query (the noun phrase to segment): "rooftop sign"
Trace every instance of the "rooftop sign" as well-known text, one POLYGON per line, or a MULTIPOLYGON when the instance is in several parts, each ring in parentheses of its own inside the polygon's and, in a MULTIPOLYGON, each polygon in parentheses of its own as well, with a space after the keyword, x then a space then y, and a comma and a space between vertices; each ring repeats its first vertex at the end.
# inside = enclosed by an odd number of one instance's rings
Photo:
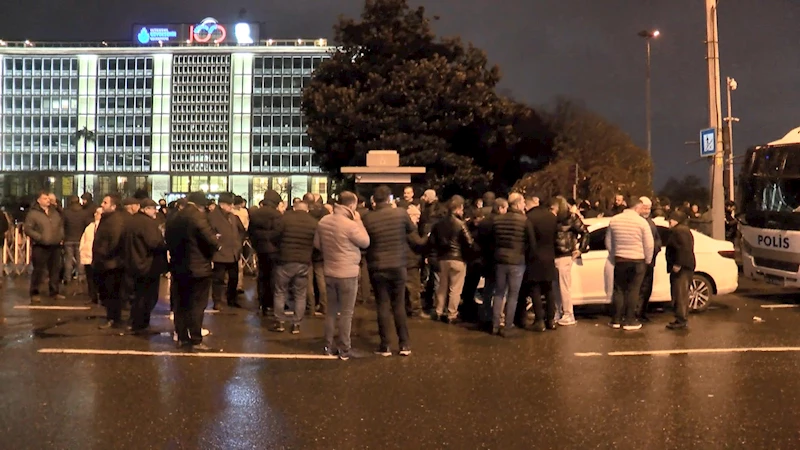
POLYGON ((253 44, 259 40, 259 24, 243 22, 232 24, 222 24, 210 16, 195 24, 164 24, 148 25, 138 24, 133 26, 133 41, 139 45, 158 45, 183 43, 245 45, 253 44))

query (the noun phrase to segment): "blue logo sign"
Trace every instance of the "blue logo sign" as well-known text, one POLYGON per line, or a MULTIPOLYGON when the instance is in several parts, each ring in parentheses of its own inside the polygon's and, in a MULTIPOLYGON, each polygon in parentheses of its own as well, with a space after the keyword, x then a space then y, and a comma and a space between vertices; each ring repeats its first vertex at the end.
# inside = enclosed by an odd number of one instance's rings
POLYGON ((138 32, 135 39, 141 44, 147 44, 157 42, 161 42, 165 43, 174 40, 178 38, 178 31, 169 27, 159 26, 161 27, 142 27, 138 32))
POLYGON ((700 156, 703 157, 714 156, 716 152, 717 148, 717 141, 716 130, 712 128, 700 130, 700 143, 701 147, 700 152, 700 156))

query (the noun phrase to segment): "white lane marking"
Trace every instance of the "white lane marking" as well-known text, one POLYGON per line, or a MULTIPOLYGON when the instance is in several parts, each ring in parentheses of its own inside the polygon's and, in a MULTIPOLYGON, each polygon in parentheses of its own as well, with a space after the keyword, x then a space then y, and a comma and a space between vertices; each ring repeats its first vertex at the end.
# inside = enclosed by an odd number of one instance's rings
POLYGON ((113 350, 95 349, 44 348, 38 350, 38 353, 47 354, 67 354, 90 355, 110 355, 133 356, 187 357, 215 358, 242 359, 284 359, 307 360, 333 360, 338 358, 334 356, 308 354, 276 354, 254 353, 229 353, 219 352, 215 353, 211 352, 203 353, 160 351, 113 350))
POLYGON ((662 356, 675 355, 698 354, 711 354, 734 353, 757 352, 800 352, 800 347, 748 347, 746 348, 712 348, 690 349, 657 350, 645 351, 627 351, 609 352, 604 354, 594 352, 578 353, 573 354, 578 357, 607 356, 662 356))
POLYGON ((762 303, 761 308, 768 309, 778 309, 791 308, 795 308, 800 307, 800 305, 794 304, 777 304, 763 305, 762 303))
POLYGON ((92 308, 88 306, 60 306, 38 305, 15 305, 14 309, 40 310, 89 310, 92 308))

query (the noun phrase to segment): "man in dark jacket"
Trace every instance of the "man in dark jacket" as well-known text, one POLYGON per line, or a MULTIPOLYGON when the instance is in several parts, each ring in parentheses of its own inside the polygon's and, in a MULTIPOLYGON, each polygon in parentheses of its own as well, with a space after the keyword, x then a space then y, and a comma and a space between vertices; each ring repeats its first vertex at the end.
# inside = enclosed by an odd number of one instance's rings
POLYGON ((83 285, 84 271, 83 266, 79 261, 79 248, 80 242, 84 229, 88 225, 86 212, 80 204, 79 198, 75 195, 68 197, 67 206, 63 213, 64 229, 64 282, 70 285, 73 280, 73 276, 76 274, 79 280, 79 285, 83 285))
POLYGON ((675 320, 666 326, 670 329, 685 329, 688 325, 689 299, 689 289, 694 273, 696 262, 694 251, 694 239, 691 231, 688 226, 688 218, 686 214, 680 211, 674 211, 671 216, 670 221, 671 231, 669 239, 666 245, 666 262, 667 270, 670 275, 671 295, 675 312, 675 320))
POLYGON ((163 226, 157 221, 157 205, 152 199, 143 199, 140 204, 140 210, 129 219, 129 227, 125 237, 126 254, 128 263, 127 271, 132 275, 134 290, 134 300, 131 307, 131 331, 135 334, 144 334, 149 327, 151 313, 158 300, 160 280, 161 275, 167 271, 166 245, 163 232, 163 226))
POLYGON ((491 231, 492 239, 491 245, 494 250, 492 258, 496 265, 495 290, 493 298, 492 334, 505 335, 513 328, 513 321, 517 308, 517 303, 526 265, 525 255, 535 246, 533 225, 524 214, 525 204, 524 196, 513 192, 508 199, 508 210, 506 214, 498 215, 493 218, 491 231), (500 328, 504 299, 506 308, 506 324, 505 328, 500 328))
POLYGON ((24 224, 24 231, 31 241, 31 263, 34 269, 31 276, 30 293, 32 303, 37 303, 41 301, 39 290, 45 279, 49 279, 49 295, 55 300, 63 300, 64 296, 59 294, 61 259, 61 245, 64 239, 64 233, 62 217, 57 211, 54 205, 50 205, 50 198, 48 192, 42 191, 26 216, 24 224))
POLYGON ((172 283, 176 286, 174 293, 178 295, 174 302, 174 321, 179 347, 201 351, 212 350, 202 342, 202 327, 205 309, 207 305, 211 288, 212 266, 212 258, 219 249, 218 241, 212 230, 205 212, 207 204, 206 196, 201 192, 194 192, 187 196, 187 205, 166 223, 165 237, 171 260, 172 283))
POLYGON ((223 292, 225 292, 228 306, 240 308, 237 298, 237 288, 239 272, 238 263, 241 253, 244 240, 245 229, 239 218, 232 212, 234 199, 232 194, 224 193, 219 196, 219 207, 209 212, 208 217, 212 230, 219 239, 220 250, 213 255, 213 285, 212 292, 213 308, 218 311, 222 309, 222 302, 223 292), (227 286, 225 279, 227 273, 227 286))
MULTIPOLYGON (((326 314, 327 304, 327 294, 326 290, 322 252, 315 248, 312 253, 312 265, 309 267, 307 297, 307 305, 309 312, 316 316, 322 316, 326 314)), ((318 222, 323 217, 328 215, 328 211, 321 202, 321 198, 318 200, 313 193, 306 193, 302 201, 308 205, 308 214, 318 222)))
MULTIPOLYGON (((424 192, 420 202, 421 210, 420 220, 418 225, 419 235, 424 238, 428 236, 436 223, 448 214, 445 207, 439 203, 436 192, 430 189, 424 192)), ((423 281, 423 293, 422 297, 423 309, 430 310, 434 308, 435 298, 440 278, 438 261, 432 248, 430 248, 424 256, 426 261, 421 271, 421 277, 423 281)))
POLYGON ((376 353, 382 356, 391 356, 388 336, 393 316, 399 341, 400 355, 408 356, 411 352, 405 307, 405 287, 407 274, 408 236, 415 228, 405 210, 392 207, 390 203, 391 191, 388 186, 381 186, 375 189, 373 197, 376 209, 363 218, 364 225, 370 237, 371 244, 367 251, 367 259, 371 283, 375 292, 380 339, 380 345, 376 353))
MULTIPOLYGON (((372 289, 369 278, 369 273, 366 255, 366 248, 362 252, 362 258, 360 264, 360 269, 357 300, 362 304, 367 304, 374 300, 372 289)), ((362 219, 371 211, 366 205, 366 199, 362 196, 359 195, 357 211, 362 219)))
POLYGON ((274 288, 272 272, 278 257, 279 248, 276 240, 282 231, 282 215, 277 208, 284 202, 275 190, 267 190, 264 195, 263 206, 258 208, 254 207, 249 211, 250 217, 250 223, 248 231, 252 245, 257 255, 258 278, 257 283, 257 294, 262 315, 267 316, 273 305, 274 288))
POLYGON ((272 331, 281 332, 285 331, 284 323, 289 320, 284 309, 289 292, 292 293, 294 304, 294 314, 291 319, 292 323, 291 334, 298 334, 305 311, 307 292, 309 282, 308 275, 312 261, 312 252, 314 248, 314 236, 319 222, 308 213, 308 203, 302 202, 295 205, 294 211, 288 211, 283 215, 282 228, 277 240, 281 242, 278 263, 274 270, 274 281, 275 285, 274 302, 275 307, 274 312, 277 321, 272 331))
POLYGON ((451 323, 456 321, 466 274, 466 262, 474 249, 474 241, 463 219, 465 203, 464 197, 454 195, 448 203, 449 215, 438 222, 433 227, 429 240, 429 245, 433 251, 439 264, 439 282, 436 294, 435 319, 440 318, 451 323), (445 317, 445 305, 447 301, 447 309, 445 317))
POLYGON ((95 235, 92 250, 92 268, 96 275, 99 285, 100 300, 107 309, 106 323, 98 328, 100 329, 117 328, 122 326, 121 318, 123 301, 123 293, 121 292, 127 257, 125 253, 125 233, 127 218, 127 213, 122 210, 121 199, 117 194, 110 194, 105 196, 102 202, 103 213, 95 235))
MULTIPOLYGON (((555 244, 557 232, 557 219, 548 205, 541 205, 529 211, 527 215, 534 232, 534 246, 527 258, 526 279, 530 287, 530 297, 532 298, 535 317, 533 331, 555 330, 555 303, 552 290, 553 281, 557 278, 557 271, 555 265, 555 244), (544 295, 544 304, 541 300, 544 295)), ((506 316, 506 324, 515 318, 506 316)))
POLYGON ((657 256, 660 252, 663 244, 657 227, 651 218, 652 202, 648 197, 640 197, 642 204, 640 215, 647 220, 653 235, 654 243, 654 252, 652 262, 646 266, 640 294, 640 303, 637 309, 637 315, 640 322, 645 323, 650 322, 647 313, 650 298, 652 294, 654 277, 654 270, 657 260, 657 256))

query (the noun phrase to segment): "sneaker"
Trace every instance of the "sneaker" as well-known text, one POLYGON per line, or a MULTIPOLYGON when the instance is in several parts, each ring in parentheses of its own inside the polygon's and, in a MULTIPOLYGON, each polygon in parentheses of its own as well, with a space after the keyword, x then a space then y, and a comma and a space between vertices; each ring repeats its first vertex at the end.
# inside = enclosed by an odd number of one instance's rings
POLYGON ((295 323, 294 325, 293 323, 291 330, 291 334, 299 334, 300 332, 300 324, 295 323))
POLYGON ((411 350, 409 346, 401 346, 399 353, 402 356, 410 356, 411 352, 411 350))
POLYGON ((313 314, 314 317, 323 317, 326 315, 323 312, 319 311, 315 311, 313 314))
POLYGON ((380 346, 375 352, 375 354, 380 356, 387 357, 391 356, 393 354, 392 353, 388 346, 380 346))
POLYGON ((284 323, 282 322, 277 322, 272 328, 271 330, 274 332, 284 332, 285 330, 284 323))
POLYGON ((323 354, 327 356, 333 357, 337 356, 337 351, 334 349, 328 346, 325 346, 323 350, 323 354))
POLYGON ((609 322, 608 326, 614 329, 619 329, 621 328, 621 324, 618 322, 611 320, 613 321, 609 322))
POLYGON ((104 330, 107 329, 116 328, 117 326, 117 324, 113 321, 108 321, 103 324, 99 326, 98 325, 98 329, 104 330))
POLYGON ((623 330, 628 331, 634 331, 638 330, 642 328, 642 324, 637 321, 633 321, 635 322, 627 323, 622 326, 623 330))
POLYGON ((66 299, 66 298, 64 295, 60 294, 56 294, 52 296, 52 299, 55 301, 62 301, 66 299))
POLYGON ((31 304, 34 304, 41 303, 41 297, 37 295, 35 295, 31 297, 31 304))
POLYGON ((174 322, 174 312, 170 312, 169 316, 169 320, 174 322))
POLYGON ((672 330, 676 330, 685 329, 688 327, 688 323, 684 322, 681 322, 676 320, 666 325, 666 328, 672 330))
POLYGON ((532 329, 536 332, 543 332, 547 330, 544 320, 536 320, 533 325, 532 329))
POLYGON ((174 342, 178 342, 178 335, 176 331, 174 331, 173 334, 173 340, 174 342))
POLYGON ((204 328, 202 328, 201 331, 201 336, 203 337, 207 336, 211 334, 209 330, 204 328))
POLYGON ((428 320, 432 319, 432 315, 430 313, 423 311, 419 313, 419 318, 424 319, 428 319, 428 320))
POLYGON ((577 324, 577 322, 575 318, 571 316, 565 316, 557 322, 559 326, 572 326, 577 324))
POLYGON ((350 353, 349 351, 345 352, 341 352, 341 350, 338 355, 339 359, 343 361, 346 361, 350 359, 350 353))

